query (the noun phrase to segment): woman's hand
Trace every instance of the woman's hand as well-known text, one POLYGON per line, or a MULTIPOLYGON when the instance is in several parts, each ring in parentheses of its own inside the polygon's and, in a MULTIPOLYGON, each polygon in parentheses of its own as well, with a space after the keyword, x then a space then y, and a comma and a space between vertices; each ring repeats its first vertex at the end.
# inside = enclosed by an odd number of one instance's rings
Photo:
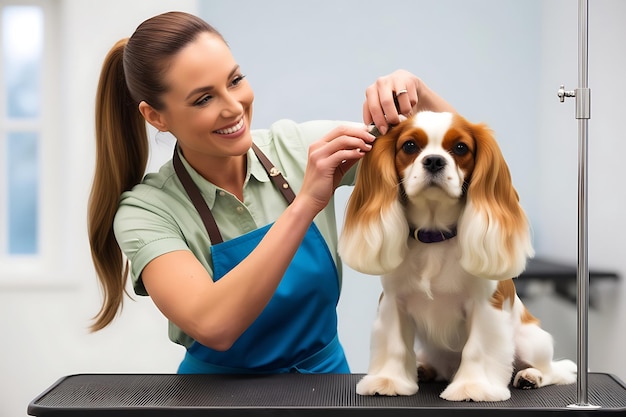
POLYGON ((382 134, 386 133, 390 125, 398 124, 401 120, 400 115, 408 117, 421 110, 442 111, 454 111, 453 107, 437 94, 428 88, 422 80, 408 71, 400 69, 388 75, 378 78, 375 83, 366 88, 366 99, 363 106, 363 119, 366 125, 373 122, 382 134))
POLYGON ((375 137, 367 131, 367 127, 354 124, 339 126, 331 131, 321 139, 313 143, 309 148, 308 160, 302 187, 298 194, 297 199, 306 200, 306 205, 311 211, 313 217, 326 206, 345 173, 365 155, 371 148, 375 137))

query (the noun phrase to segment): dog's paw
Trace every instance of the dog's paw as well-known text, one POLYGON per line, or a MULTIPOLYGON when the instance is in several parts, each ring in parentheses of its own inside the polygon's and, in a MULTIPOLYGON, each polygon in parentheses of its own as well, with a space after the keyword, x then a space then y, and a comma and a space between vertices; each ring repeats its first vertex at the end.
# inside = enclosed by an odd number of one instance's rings
POLYGON ((542 372, 537 369, 533 368, 528 368, 519 371, 516 375, 513 382, 513 387, 521 389, 534 389, 543 386, 543 380, 544 380, 542 372))
POLYGON ((359 381, 356 387, 357 394, 367 396, 377 395, 392 396, 407 396, 414 395, 418 390, 418 386, 416 382, 408 379, 398 378, 393 378, 385 376, 375 375, 367 375, 359 381))
POLYGON ((576 382, 577 374, 577 367, 575 363, 569 360, 560 360, 552 363, 549 369, 543 372, 535 368, 529 368, 521 370, 517 373, 513 381, 513 387, 523 389, 532 389, 554 384, 561 385, 571 384, 576 382))
POLYGON ((438 376, 436 369, 430 366, 423 364, 418 364, 417 372, 418 376, 418 381, 424 382, 428 382, 437 380, 438 376))
POLYGON ((497 386, 489 384, 483 381, 458 381, 450 383, 440 395, 441 398, 450 401, 474 401, 478 402, 483 401, 504 401, 509 399, 511 394, 508 388, 503 386, 497 386))

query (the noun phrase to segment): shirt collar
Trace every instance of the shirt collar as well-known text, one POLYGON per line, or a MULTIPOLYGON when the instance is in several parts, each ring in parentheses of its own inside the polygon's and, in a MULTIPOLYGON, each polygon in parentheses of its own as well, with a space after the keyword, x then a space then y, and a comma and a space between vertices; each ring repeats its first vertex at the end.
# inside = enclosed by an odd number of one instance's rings
MULTIPOLYGON (((194 183, 197 185, 209 208, 212 209, 215 203, 216 195, 222 190, 201 176, 186 160, 178 148, 179 155, 185 168, 190 175, 194 183)), ((258 182, 269 182, 270 180, 269 176, 256 156, 251 148, 247 152, 247 171, 244 186, 248 183, 250 177, 254 177, 258 182)))
POLYGON ((262 182, 266 182, 271 181, 268 174, 259 160, 256 156, 252 148, 248 150, 247 157, 247 173, 246 182, 250 177, 254 177, 257 181, 262 182))

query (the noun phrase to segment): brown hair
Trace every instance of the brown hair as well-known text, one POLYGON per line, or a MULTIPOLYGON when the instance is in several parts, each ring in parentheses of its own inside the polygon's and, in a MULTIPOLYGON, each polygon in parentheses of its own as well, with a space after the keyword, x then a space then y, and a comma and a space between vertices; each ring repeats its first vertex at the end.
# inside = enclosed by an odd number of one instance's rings
POLYGON ((133 187, 141 181, 147 165, 149 146, 145 121, 138 108, 139 103, 143 101, 160 111, 165 107, 161 97, 169 89, 164 80, 169 62, 179 51, 203 33, 211 33, 223 38, 213 27, 198 17, 183 12, 167 12, 144 21, 130 38, 119 40, 105 58, 101 72, 96 97, 96 163, 94 179, 89 200, 88 219, 88 229, 92 258, 103 292, 103 303, 90 328, 94 331, 101 330, 113 320, 122 306, 130 264, 124 258, 113 233, 113 222, 121 194, 133 187))

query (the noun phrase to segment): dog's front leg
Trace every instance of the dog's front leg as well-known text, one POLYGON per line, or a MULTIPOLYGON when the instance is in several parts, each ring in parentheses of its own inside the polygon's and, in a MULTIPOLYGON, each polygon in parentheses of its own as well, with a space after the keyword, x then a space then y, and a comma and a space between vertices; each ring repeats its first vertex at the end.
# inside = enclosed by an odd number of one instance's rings
POLYGON ((512 375, 515 350, 513 335, 513 330, 510 324, 510 313, 494 308, 488 303, 474 303, 468 312, 469 337, 463 349, 461 363, 452 381, 440 396, 449 401, 503 401, 510 398, 510 392, 508 388, 512 375))
POLYGON ((370 364, 367 375, 357 384, 356 390, 359 395, 373 395, 377 394, 390 396, 403 395, 413 395, 418 391, 417 378, 417 368, 414 347, 415 333, 413 321, 405 312, 401 311, 394 296, 384 295, 380 303, 377 317, 374 323, 371 338, 370 364))

